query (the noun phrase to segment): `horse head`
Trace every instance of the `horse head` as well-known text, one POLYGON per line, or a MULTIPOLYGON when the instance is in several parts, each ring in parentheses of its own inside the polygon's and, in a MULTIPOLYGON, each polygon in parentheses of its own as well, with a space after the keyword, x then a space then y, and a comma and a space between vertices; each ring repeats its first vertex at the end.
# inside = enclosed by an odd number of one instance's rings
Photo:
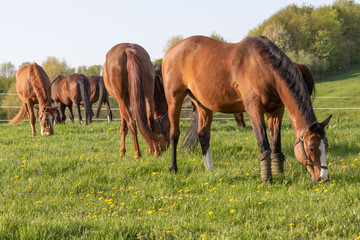
POLYGON ((45 136, 48 136, 54 134, 53 125, 53 123, 55 119, 55 114, 56 108, 54 108, 46 106, 39 110, 39 121, 41 128, 41 134, 45 136))
POLYGON ((321 123, 316 122, 308 125, 301 133, 299 137, 296 141, 294 145, 294 150, 296 158, 302 163, 303 163, 306 169, 310 174, 312 179, 316 181, 327 181, 329 178, 328 170, 326 162, 326 151, 328 147, 328 141, 326 137, 324 127, 329 123, 331 116, 330 116, 321 123))
POLYGON ((165 141, 160 145, 162 150, 166 149, 169 145, 170 125, 169 119, 168 116, 168 106, 166 100, 164 91, 163 80, 161 70, 161 65, 157 65, 154 67, 155 79, 154 97, 155 109, 155 120, 157 127, 157 134, 162 137, 165 141))

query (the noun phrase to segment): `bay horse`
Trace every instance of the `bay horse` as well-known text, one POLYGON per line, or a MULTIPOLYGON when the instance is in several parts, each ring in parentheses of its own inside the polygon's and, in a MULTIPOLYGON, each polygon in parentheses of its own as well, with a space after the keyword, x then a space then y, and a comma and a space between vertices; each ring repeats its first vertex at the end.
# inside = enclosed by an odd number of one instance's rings
POLYGON ((80 126, 82 123, 82 119, 80 107, 80 103, 83 102, 85 110, 85 114, 86 124, 91 123, 92 119, 93 113, 90 100, 90 96, 89 81, 85 75, 81 74, 73 74, 69 76, 60 75, 52 81, 51 86, 51 97, 55 104, 57 108, 61 122, 65 123, 66 118, 65 114, 65 108, 68 107, 70 112, 70 118, 73 123, 74 121, 74 116, 72 110, 72 106, 75 105, 77 112, 79 122, 80 126))
POLYGON ((136 123, 138 123, 140 132, 146 141, 149 147, 149 154, 153 153, 156 157, 160 155, 162 149, 169 145, 166 139, 169 133, 169 122, 167 114, 167 105, 162 83, 154 75, 154 70, 149 55, 144 48, 136 44, 130 43, 122 43, 116 45, 110 49, 106 55, 103 74, 105 86, 110 95, 114 97, 117 101, 120 109, 121 121, 120 132, 121 138, 120 153, 120 157, 123 157, 126 151, 125 144, 125 139, 129 129, 132 136, 135 149, 135 158, 140 157, 141 154, 138 142, 136 123), (136 118, 136 122, 132 116, 131 107, 136 118))
POLYGON ((96 118, 98 118, 101 110, 101 106, 103 102, 107 111, 108 121, 109 122, 113 121, 112 120, 112 112, 110 107, 109 96, 105 86, 104 81, 102 76, 91 75, 87 77, 89 81, 90 93, 90 100, 91 104, 92 104, 98 101, 97 111, 96 114, 96 118))
POLYGON ((172 150, 170 172, 177 172, 176 149, 179 137, 179 121, 182 103, 185 96, 189 94, 199 113, 198 127, 197 131, 202 151, 205 168, 210 169, 214 168, 209 145, 210 137, 210 129, 214 111, 225 113, 232 113, 247 112, 258 143, 261 174, 261 180, 265 182, 272 181, 271 164, 276 174, 282 172, 284 158, 281 149, 281 138, 280 130, 285 106, 290 116, 291 123, 297 139, 294 145, 295 156, 303 164, 313 180, 329 180, 325 154, 328 144, 324 128, 329 123, 331 116, 322 122, 318 123, 311 103, 310 94, 299 70, 283 52, 272 42, 263 36, 255 35, 244 38, 240 43, 228 43, 201 36, 195 36, 182 40, 167 52, 163 60, 163 76, 165 93, 169 109, 170 133, 170 143, 172 150), (264 115, 265 113, 270 134, 271 146, 267 137, 264 115))
POLYGON ((54 110, 51 104, 50 81, 48 76, 42 67, 35 63, 22 66, 17 72, 16 77, 16 90, 18 95, 22 102, 22 106, 19 112, 9 123, 15 125, 21 122, 27 114, 32 130, 32 135, 36 136, 36 132, 35 125, 36 119, 34 111, 34 105, 38 103, 38 120, 40 124, 41 128, 41 135, 48 136, 54 134, 53 125, 54 114, 54 110))

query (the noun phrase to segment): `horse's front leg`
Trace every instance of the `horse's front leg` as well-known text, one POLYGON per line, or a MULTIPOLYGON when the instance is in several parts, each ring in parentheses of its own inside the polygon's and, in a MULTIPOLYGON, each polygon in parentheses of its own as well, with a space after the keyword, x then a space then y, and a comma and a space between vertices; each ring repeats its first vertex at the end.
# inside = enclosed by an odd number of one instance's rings
POLYGON ((271 162, 274 175, 278 175, 284 173, 284 165, 285 157, 283 153, 281 151, 281 125, 284 112, 284 107, 281 108, 272 113, 267 113, 268 121, 269 134, 270 136, 272 153, 271 154, 271 162))
POLYGON ((252 126, 253 129, 255 133, 260 153, 258 156, 258 160, 260 161, 261 173, 261 178, 262 182, 271 182, 272 180, 271 165, 271 157, 270 159, 271 151, 266 132, 266 127, 264 118, 264 114, 260 110, 256 111, 256 109, 250 108, 248 112, 252 126))

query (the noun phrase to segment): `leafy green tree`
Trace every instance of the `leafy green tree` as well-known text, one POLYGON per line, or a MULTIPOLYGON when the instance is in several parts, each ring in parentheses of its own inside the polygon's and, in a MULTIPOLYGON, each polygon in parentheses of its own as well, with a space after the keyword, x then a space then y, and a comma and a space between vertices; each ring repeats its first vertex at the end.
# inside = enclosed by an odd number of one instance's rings
POLYGON ((152 65, 156 65, 160 64, 161 65, 162 64, 162 60, 164 59, 161 58, 159 59, 157 59, 152 62, 154 64, 152 65))
POLYGON ((61 60, 61 61, 57 58, 53 56, 49 56, 42 62, 42 66, 49 77, 51 81, 57 77, 57 76, 62 74, 66 75, 67 71, 69 68, 65 60, 61 60))
POLYGON ((211 33, 210 38, 216 39, 222 41, 226 42, 226 40, 219 34, 218 34, 214 31, 215 32, 211 33))
POLYGON ((94 75, 100 76, 102 73, 103 66, 101 65, 93 65, 91 66, 87 69, 85 76, 94 75))
POLYGON ((10 62, 4 62, 6 63, 2 63, 0 69, 0 76, 5 77, 7 78, 12 76, 15 75, 16 71, 15 66, 10 62))
POLYGON ((263 35, 265 36, 272 41, 281 49, 285 52, 293 50, 292 49, 292 42, 291 37, 290 35, 282 24, 275 23, 271 23, 264 28, 263 35))
POLYGON ((185 38, 181 35, 176 35, 168 39, 163 49, 164 54, 174 46, 175 44, 184 39, 185 38))
POLYGON ((83 65, 84 66, 78 66, 78 67, 76 72, 80 74, 85 74, 87 71, 87 66, 83 65))

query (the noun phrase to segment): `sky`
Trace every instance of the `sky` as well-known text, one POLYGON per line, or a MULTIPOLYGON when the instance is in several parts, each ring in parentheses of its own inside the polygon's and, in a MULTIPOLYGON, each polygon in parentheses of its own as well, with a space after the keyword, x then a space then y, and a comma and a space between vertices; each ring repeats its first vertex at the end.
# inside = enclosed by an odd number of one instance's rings
MULTIPOLYGON (((232 42, 238 42, 247 35, 249 31, 289 4, 320 6, 333 4, 333 0, 204 0, 127 0, 60 0, 0 0, 0 64, 9 61, 17 67, 24 62, 36 62, 41 65, 48 56, 54 56, 61 60, 65 60, 69 67, 88 66, 100 64, 104 64, 106 53, 116 44, 127 42, 139 44, 147 50, 152 60, 162 58, 164 54, 163 50, 167 40, 176 35, 181 35, 185 38, 194 35, 209 35, 214 32, 221 35, 226 40, 232 42)), ((357 4, 360 0, 355 0, 357 4)))

